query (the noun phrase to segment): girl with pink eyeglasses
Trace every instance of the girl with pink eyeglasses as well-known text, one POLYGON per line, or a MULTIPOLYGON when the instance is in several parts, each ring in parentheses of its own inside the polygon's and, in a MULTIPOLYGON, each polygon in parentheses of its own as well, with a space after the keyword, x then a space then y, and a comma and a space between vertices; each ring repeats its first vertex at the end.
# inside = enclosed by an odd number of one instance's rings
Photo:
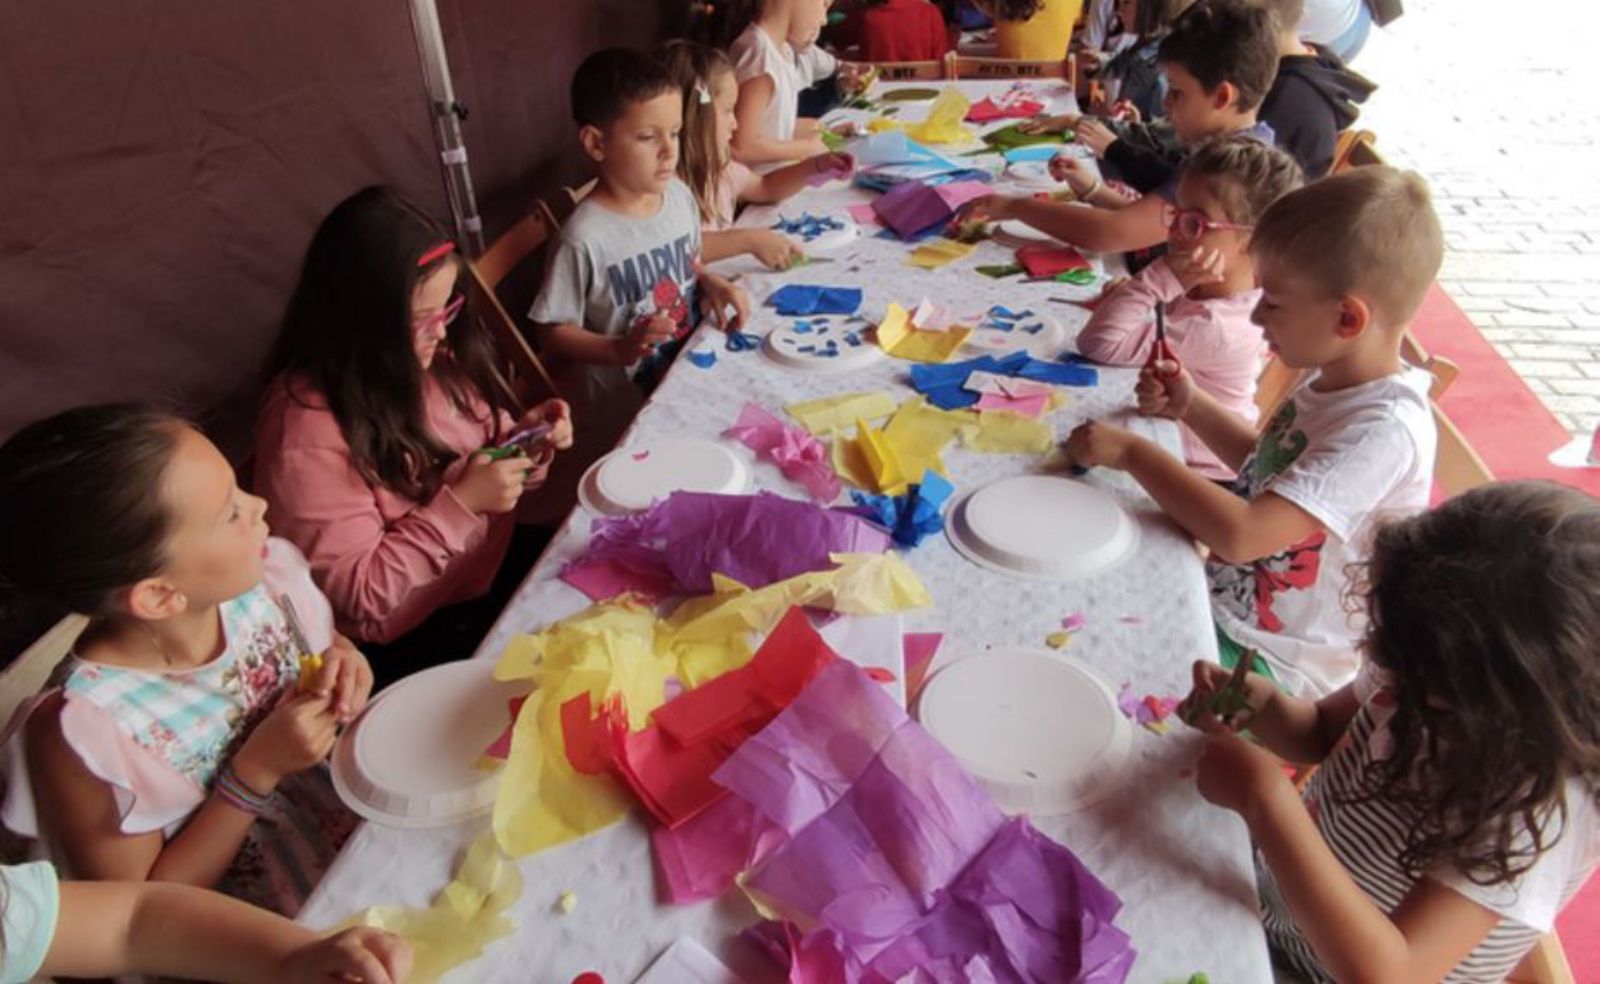
POLYGON ((462 257, 435 221, 388 188, 364 188, 335 207, 315 233, 268 367, 270 379, 256 431, 255 487, 270 505, 275 529, 305 551, 315 579, 331 602, 340 631, 360 641, 381 684, 432 663, 469 656, 546 542, 548 532, 518 526, 513 515, 525 493, 543 483, 555 452, 572 445, 571 417, 565 402, 553 399, 525 411, 500 379, 492 337, 472 315, 461 280, 462 257))
MULTIPOLYGON (((1302 184, 1301 170, 1290 156, 1252 138, 1238 135, 1216 138, 1197 149, 1184 164, 1174 202, 1166 203, 1167 253, 1132 278, 1111 283, 1076 340, 1080 354, 1107 365, 1144 366, 1157 340, 1157 310, 1161 311, 1166 344, 1200 387, 1246 421, 1256 422, 1255 387, 1267 348, 1260 330, 1250 319, 1260 296, 1249 247, 1252 225, 1273 201, 1302 184)), ((1185 460, 1200 473, 1219 482, 1231 480, 1235 473, 1186 427, 1183 432, 1185 460)))

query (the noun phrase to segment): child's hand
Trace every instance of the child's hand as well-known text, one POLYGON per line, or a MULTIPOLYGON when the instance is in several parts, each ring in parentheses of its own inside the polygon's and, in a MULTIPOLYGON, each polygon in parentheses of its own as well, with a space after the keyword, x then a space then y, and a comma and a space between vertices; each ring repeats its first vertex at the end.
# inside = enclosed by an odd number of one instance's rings
POLYGON ((1163 360, 1157 364, 1156 370, 1142 369, 1135 391, 1139 413, 1149 416, 1156 416, 1179 420, 1184 419, 1194 399, 1195 389, 1193 380, 1186 370, 1175 363, 1163 360))
POLYGON ((1125 276, 1118 276, 1110 279, 1104 284, 1098 297, 1099 301, 1108 298, 1118 290, 1130 282, 1132 278, 1125 276))
POLYGON ((322 653, 322 667, 308 692, 318 696, 331 698, 333 710, 340 725, 349 723, 365 706, 373 686, 373 676, 369 663, 352 641, 336 633, 332 645, 322 653))
POLYGON ((953 219, 957 225, 975 222, 998 222, 1012 217, 1016 198, 1004 195, 992 194, 978 197, 964 205, 953 219))
POLYGON ((509 512, 514 508, 523 491, 526 478, 535 465, 531 459, 521 455, 513 456, 494 461, 486 454, 475 454, 450 486, 451 491, 466 508, 475 513, 494 514, 509 512))
POLYGON ((867 63, 843 63, 838 70, 838 79, 841 90, 845 95, 854 96, 864 94, 876 80, 878 73, 877 67, 867 63))
POLYGON ((1222 283, 1225 275, 1225 261, 1220 251, 1196 246, 1193 250, 1171 250, 1164 259, 1173 275, 1180 283, 1186 293, 1199 287, 1222 283))
POLYGON ((702 273, 699 280, 700 293, 706 313, 721 331, 728 332, 739 330, 748 322, 750 314, 750 302, 746 292, 719 275, 702 273), (726 309, 731 306, 734 310, 733 316, 729 316, 726 309))
POLYGON ((1091 420, 1074 429, 1066 444, 1066 453, 1073 463, 1084 468, 1102 466, 1118 470, 1126 469, 1127 452, 1139 438, 1125 429, 1091 420))
POLYGON ((770 229, 751 230, 750 253, 769 270, 779 271, 788 269, 803 257, 802 251, 792 240, 770 229))
POLYGON ((519 429, 537 426, 541 424, 549 424, 551 429, 540 442, 558 450, 566 450, 572 448, 574 441, 573 424, 570 405, 563 400, 553 398, 542 402, 529 409, 517 424, 519 429))
POLYGON ((370 927, 355 927, 302 947, 288 956, 278 976, 281 980, 299 982, 338 982, 359 981, 363 984, 402 984, 411 974, 413 958, 410 943, 397 935, 370 927))
POLYGON ((1272 793, 1277 786, 1286 786, 1292 794, 1293 788, 1281 767, 1281 761, 1259 746, 1236 735, 1222 734, 1208 738, 1196 767, 1196 781, 1198 790, 1205 799, 1215 805, 1244 814, 1272 793))
POLYGON ((1078 117, 1075 127, 1075 134, 1077 142, 1087 147, 1098 157, 1102 157, 1108 147, 1119 138, 1099 119, 1088 116, 1078 117))
POLYGON ((1108 115, 1110 119, 1132 123, 1138 123, 1142 121, 1142 114, 1136 105, 1126 99, 1119 99, 1111 106, 1108 115))
POLYGON ((794 138, 801 139, 819 138, 822 127, 819 119, 807 117, 801 117, 796 120, 794 131, 794 138))
POLYGON ((1081 160, 1062 154, 1052 158, 1048 165, 1051 176, 1057 180, 1065 182, 1076 198, 1083 199, 1102 183, 1081 160))
POLYGON ((816 173, 829 175, 832 180, 847 180, 853 175, 855 168, 855 160, 852 154, 841 152, 830 152, 809 158, 809 162, 816 173))
POLYGON ((330 695, 313 693, 295 695, 287 694, 248 736, 231 763, 238 777, 256 793, 267 795, 286 777, 313 767, 327 758, 337 736, 338 721, 330 695))
POLYGON ((614 338, 612 343, 615 350, 618 364, 630 367, 656 346, 671 340, 676 333, 676 325, 666 313, 658 312, 648 317, 638 320, 626 335, 614 338))
POLYGON ((1017 125, 1019 131, 1026 134, 1053 133, 1064 132, 1073 127, 1079 117, 1075 115, 1038 116, 1021 122, 1017 125))
POLYGON ((1205 660, 1196 660, 1192 666, 1193 684, 1191 691, 1179 705, 1178 716, 1188 725, 1207 734, 1233 734, 1245 729, 1256 718, 1271 699, 1274 689, 1270 681, 1255 673, 1247 673, 1244 679, 1244 697, 1247 707, 1231 715, 1225 720, 1212 711, 1210 705, 1214 697, 1225 688, 1231 676, 1230 672, 1219 665, 1205 660))

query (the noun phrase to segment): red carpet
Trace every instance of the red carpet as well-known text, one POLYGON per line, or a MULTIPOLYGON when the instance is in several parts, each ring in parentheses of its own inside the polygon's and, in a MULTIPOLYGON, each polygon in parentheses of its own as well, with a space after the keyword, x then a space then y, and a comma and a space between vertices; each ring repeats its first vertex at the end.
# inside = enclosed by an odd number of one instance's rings
MULTIPOLYGON (((1570 441, 1569 434, 1442 289, 1436 284, 1430 291, 1413 326, 1414 333, 1428 353, 1446 357, 1461 366, 1461 374, 1441 401, 1441 406, 1498 479, 1541 478, 1564 482, 1600 496, 1600 469, 1568 470, 1549 464, 1547 454, 1570 441)), ((1578 984, 1600 984, 1600 878, 1593 877, 1558 919, 1558 932, 1578 984)))
POLYGON ((1552 479, 1600 496, 1600 469, 1568 470, 1548 463, 1548 453, 1570 442, 1570 435, 1448 296, 1436 283, 1430 290, 1413 325, 1413 333, 1430 354, 1448 357, 1461 367, 1461 374, 1440 402, 1442 408, 1482 458, 1497 479, 1537 478, 1552 479))

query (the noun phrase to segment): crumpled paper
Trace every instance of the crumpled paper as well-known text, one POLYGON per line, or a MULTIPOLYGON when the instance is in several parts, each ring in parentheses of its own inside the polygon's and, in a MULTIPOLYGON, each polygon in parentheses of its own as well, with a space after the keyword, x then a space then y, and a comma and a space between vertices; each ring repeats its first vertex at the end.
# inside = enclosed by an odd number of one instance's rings
POLYGON ((515 931, 515 922, 505 913, 522 896, 523 886, 520 870, 501 856, 492 835, 484 834, 471 845, 454 879, 438 894, 429 908, 420 910, 393 905, 374 906, 353 917, 349 924, 376 927, 402 936, 413 946, 413 970, 408 980, 420 984, 432 984, 450 970, 477 958, 488 944, 515 931))
POLYGON ((800 316, 818 314, 853 314, 859 307, 864 293, 858 288, 834 287, 818 285, 786 284, 768 297, 767 303, 775 308, 778 314, 785 316, 800 316))
POLYGON ((1127 937, 1111 923, 1121 904, 1069 851, 1039 834, 1023 817, 1008 821, 974 778, 853 664, 835 660, 770 725, 742 745, 713 777, 789 838, 758 860, 740 884, 768 910, 814 928, 800 948, 835 953, 834 969, 845 968, 845 980, 895 981, 917 972, 926 981, 984 980, 977 970, 1003 981, 1123 981, 1134 957, 1127 937))
POLYGON ((877 328, 876 337, 881 348, 890 355, 915 362, 940 363, 945 361, 970 338, 974 329, 964 326, 953 326, 933 331, 921 330, 914 326, 907 311, 898 304, 891 302, 877 328))
POLYGON ((942 508, 954 490, 953 484, 933 471, 926 471, 919 483, 911 485, 906 494, 898 496, 875 495, 852 491, 852 499, 860 506, 869 511, 874 520, 889 530, 895 543, 905 548, 915 548, 926 536, 940 533, 943 528, 942 508))
POLYGON ((739 440, 758 454, 773 461, 787 478, 802 486, 813 499, 826 503, 837 498, 841 490, 841 484, 831 465, 826 447, 806 430, 785 423, 758 405, 746 404, 734 426, 725 431, 724 435, 739 440))

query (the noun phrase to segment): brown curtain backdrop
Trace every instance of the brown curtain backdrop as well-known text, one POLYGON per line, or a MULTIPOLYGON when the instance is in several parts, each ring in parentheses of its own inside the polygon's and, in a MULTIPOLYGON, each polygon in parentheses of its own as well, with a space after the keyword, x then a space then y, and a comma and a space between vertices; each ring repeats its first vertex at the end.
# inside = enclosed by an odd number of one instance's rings
MULTIPOLYGON (((277 0, 267 3, 148 0, 0 0, 0 365, 0 439, 37 417, 89 401, 159 399, 204 417, 217 441, 236 459, 248 450, 258 374, 314 226, 335 202, 367 183, 392 183, 447 220, 448 209, 406 0, 277 0)), ((585 179, 567 110, 568 80, 578 60, 602 45, 651 43, 662 25, 682 22, 668 0, 439 0, 459 98, 471 111, 464 126, 487 230, 491 236, 519 216, 535 192, 585 179)), ((0 614, 0 662, 17 650, 16 618, 0 614)))

